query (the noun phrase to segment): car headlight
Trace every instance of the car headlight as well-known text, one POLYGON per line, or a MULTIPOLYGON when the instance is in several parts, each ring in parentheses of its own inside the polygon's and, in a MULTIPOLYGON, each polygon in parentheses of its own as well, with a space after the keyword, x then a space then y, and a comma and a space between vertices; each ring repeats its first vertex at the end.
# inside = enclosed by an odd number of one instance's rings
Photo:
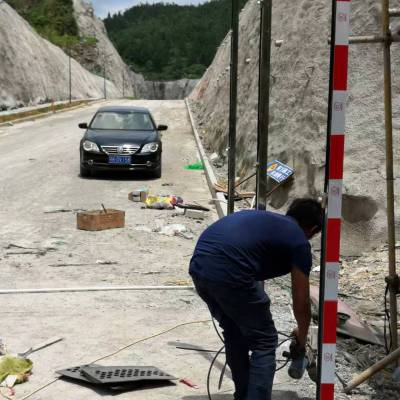
POLYGON ((152 153, 156 152, 159 148, 159 144, 157 143, 149 143, 144 145, 141 151, 141 153, 152 153))
POLYGON ((99 148, 97 144, 91 141, 87 140, 86 139, 83 143, 83 149, 86 151, 90 152, 94 152, 98 153, 100 152, 99 148))

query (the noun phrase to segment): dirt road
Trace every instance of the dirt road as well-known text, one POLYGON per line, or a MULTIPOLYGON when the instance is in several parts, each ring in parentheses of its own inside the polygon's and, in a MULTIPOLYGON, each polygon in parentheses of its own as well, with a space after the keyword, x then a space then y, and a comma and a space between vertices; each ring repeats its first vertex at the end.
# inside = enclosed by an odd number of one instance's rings
MULTIPOLYGON (((177 194, 188 200, 208 205, 210 197, 203 172, 185 170, 184 165, 197 161, 197 153, 184 101, 147 102, 143 101, 140 105, 149 106, 157 122, 169 125, 169 130, 164 135, 163 178, 159 180, 148 180, 135 176, 104 175, 89 179, 80 179, 78 145, 83 132, 77 127, 77 123, 88 121, 99 105, 57 115, 53 117, 0 129, 0 221, 0 288, 29 288, 85 286, 146 285, 160 285, 188 280, 187 268, 196 238, 209 222, 217 217, 213 210, 202 224, 182 216, 174 216, 176 211, 142 210, 140 204, 127 201, 128 192, 146 185, 152 194, 177 194), (76 213, 54 211, 99 208, 102 202, 108 207, 126 210, 126 229, 92 233, 76 230, 76 213), (186 225, 194 234, 193 240, 137 230, 144 227, 152 229, 177 222, 186 225)), ((55 335, 65 337, 65 342, 31 356, 35 364, 34 375, 29 383, 18 388, 18 394, 25 394, 52 378, 58 368, 89 361, 114 350, 130 341, 184 322, 209 318, 207 313, 197 316, 191 307, 194 292, 162 293, 114 292, 110 293, 1 296, 1 335, 12 353, 55 335)), ((170 348, 161 349, 154 340, 140 356, 127 350, 120 359, 113 357, 111 361, 132 364, 153 364, 179 376, 175 359, 165 362, 170 348)), ((34 398, 58 399, 99 398, 94 391, 68 383, 59 382, 34 398)), ((198 330, 205 329, 201 324, 186 328, 189 336, 178 336, 188 340, 198 330)), ((191 367, 186 364, 183 370, 190 376, 191 367)), ((179 386, 182 395, 187 388, 179 386)), ((120 398, 133 398, 130 393, 120 398)), ((124 103, 137 105, 137 101, 124 103)), ((173 335, 168 339, 175 340, 177 336, 173 335)))
MULTIPOLYGON (((44 119, 0 129, 0 289, 135 285, 157 285, 190 283, 187 268, 197 236, 217 217, 215 211, 211 211, 204 222, 198 223, 172 211, 141 210, 141 204, 127 201, 128 191, 147 185, 153 194, 177 194, 188 200, 208 205, 210 198, 203 171, 185 171, 185 164, 197 161, 197 153, 184 101, 142 101, 124 103, 149 106, 158 123, 168 124, 170 128, 164 136, 163 179, 148 180, 135 176, 104 175, 89 179, 80 179, 78 145, 83 132, 76 127, 79 122, 88 122, 99 104, 44 119), (99 208, 102 202, 108 207, 126 210, 126 228, 93 233, 76 230, 76 213, 56 211, 99 208), (153 230, 166 224, 184 224, 193 232, 193 239, 163 236, 153 230)), ((97 363, 103 365, 154 365, 179 378, 190 378, 200 389, 193 389, 182 384, 123 393, 116 396, 87 386, 58 380, 28 398, 34 400, 89 400, 117 398, 123 400, 207 400, 206 377, 213 353, 189 351, 176 348, 177 343, 217 350, 221 344, 212 327, 208 311, 192 290, 181 291, 154 291, 0 295, 0 335, 11 353, 16 353, 55 336, 63 337, 64 341, 33 354, 34 370, 29 382, 17 387, 17 400, 54 380, 57 369, 90 363, 130 344, 135 344, 97 363), (158 336, 153 336, 177 326, 177 328, 158 336)), ((297 383, 289 379, 285 368, 276 375, 273 400, 309 400, 314 398, 315 386, 307 377, 297 383)), ((290 293, 283 287, 269 282, 268 291, 273 301, 273 311, 278 329, 288 334, 294 326, 290 305, 290 293)), ((232 381, 226 376, 220 393, 212 396, 214 400, 232 400, 232 381)), ((218 379, 224 361, 221 357, 211 375, 211 393, 217 393, 218 379)), ((281 359, 282 347, 277 353, 281 359)), ((362 396, 356 400, 370 399, 362 396)))

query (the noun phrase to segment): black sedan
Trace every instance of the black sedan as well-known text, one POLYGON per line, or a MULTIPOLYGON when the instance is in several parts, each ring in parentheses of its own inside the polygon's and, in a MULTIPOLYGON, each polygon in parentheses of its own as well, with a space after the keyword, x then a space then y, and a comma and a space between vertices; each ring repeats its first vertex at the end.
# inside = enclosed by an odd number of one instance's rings
POLYGON ((80 143, 80 173, 82 177, 91 175, 92 171, 109 170, 136 171, 150 171, 155 177, 160 178, 162 171, 162 145, 160 132, 169 129, 164 125, 156 125, 149 109, 138 107, 102 107, 97 111, 89 125, 83 122, 78 126, 86 131, 80 143))

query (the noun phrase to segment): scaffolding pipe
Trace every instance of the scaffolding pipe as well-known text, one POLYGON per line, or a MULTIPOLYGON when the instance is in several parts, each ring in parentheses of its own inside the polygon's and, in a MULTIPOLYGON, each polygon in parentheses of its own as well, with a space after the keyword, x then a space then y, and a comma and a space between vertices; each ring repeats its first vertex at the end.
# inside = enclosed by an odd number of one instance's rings
MULTIPOLYGON (((385 39, 383 36, 379 35, 362 35, 358 36, 350 36, 349 39, 349 44, 361 44, 380 43, 384 43, 385 39)), ((331 42, 331 38, 328 39, 328 43, 330 46, 331 42)))
MULTIPOLYGON (((385 117, 386 165, 387 203, 388 242, 389 274, 389 279, 393 282, 397 276, 396 271, 395 234, 394 192, 393 154, 393 137, 392 114, 392 90, 391 67, 391 42, 392 44, 390 29, 389 0, 382 0, 382 32, 385 39, 383 48, 384 68, 384 95, 385 117)), ((393 284, 389 284, 390 314, 390 326, 391 346, 390 351, 395 351, 398 347, 397 320, 397 290, 393 284)))
POLYGON ((268 187, 267 167, 268 163, 268 148, 269 126, 270 87, 271 46, 272 14, 272 0, 263 0, 261 4, 260 29, 260 42, 259 65, 259 93, 258 116, 257 163, 256 209, 266 210, 268 187))
POLYGON ((385 37, 378 35, 365 35, 361 36, 351 36, 349 39, 349 44, 360 44, 379 43, 384 43, 385 39, 385 37))
POLYGON ((230 101, 229 124, 228 153, 228 205, 227 212, 229 214, 234 212, 235 191, 236 169, 236 137, 237 115, 237 90, 238 68, 238 52, 239 30, 239 0, 232 0, 231 40, 231 50, 230 73, 230 101))
POLYGON ((0 295, 15 294, 33 294, 56 293, 79 292, 88 292, 111 291, 125 291, 162 290, 194 290, 194 286, 189 285, 181 286, 165 285, 163 286, 132 286, 110 287, 89 287, 51 288, 46 288, 12 289, 0 289, 0 295))

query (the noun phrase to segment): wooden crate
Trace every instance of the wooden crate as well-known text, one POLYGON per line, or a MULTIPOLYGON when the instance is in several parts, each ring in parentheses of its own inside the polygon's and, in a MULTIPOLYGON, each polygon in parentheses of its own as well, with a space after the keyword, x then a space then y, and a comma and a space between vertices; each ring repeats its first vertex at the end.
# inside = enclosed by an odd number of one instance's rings
POLYGON ((91 211, 81 212, 77 214, 77 228, 81 230, 96 231, 104 230, 108 229, 123 228, 125 225, 125 212, 123 211, 111 209, 107 209, 106 212, 103 210, 95 210, 91 211))

